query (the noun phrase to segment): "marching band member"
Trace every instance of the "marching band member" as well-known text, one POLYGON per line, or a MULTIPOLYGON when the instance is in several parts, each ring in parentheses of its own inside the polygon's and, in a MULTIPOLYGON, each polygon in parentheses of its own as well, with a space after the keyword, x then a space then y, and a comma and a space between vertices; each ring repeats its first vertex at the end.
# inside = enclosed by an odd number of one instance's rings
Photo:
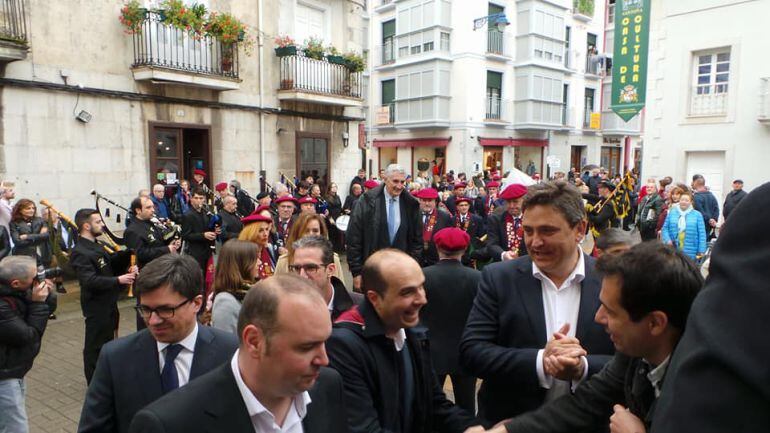
POLYGON ((271 277, 275 272, 275 267, 277 259, 275 247, 269 243, 271 228, 273 220, 268 217, 255 212, 240 221, 245 225, 238 239, 255 243, 259 248, 259 255, 258 278, 261 280, 271 277))
POLYGON ((433 240, 433 235, 442 229, 454 225, 450 214, 437 208, 437 201, 439 197, 437 190, 430 188, 419 190, 414 196, 419 199, 422 225, 423 253, 420 261, 421 266, 425 267, 437 263, 439 259, 437 248, 433 240))
POLYGON ((511 260, 527 254, 521 221, 522 213, 522 205, 524 197, 527 192, 527 187, 520 184, 511 184, 500 195, 500 199, 505 200, 507 208, 503 214, 491 213, 487 219, 487 251, 492 260, 497 261, 511 260))

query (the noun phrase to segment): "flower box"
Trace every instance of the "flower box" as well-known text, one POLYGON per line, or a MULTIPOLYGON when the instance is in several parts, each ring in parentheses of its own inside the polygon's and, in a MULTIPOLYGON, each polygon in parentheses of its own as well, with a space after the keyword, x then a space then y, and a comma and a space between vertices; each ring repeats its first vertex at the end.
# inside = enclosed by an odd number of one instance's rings
POLYGON ((344 57, 340 55, 327 55, 327 59, 329 63, 337 64, 342 65, 346 65, 347 63, 344 57))
POLYGON ((275 50, 276 56, 280 57, 296 55, 297 53, 297 47, 295 46, 286 46, 284 47, 276 47, 275 50))

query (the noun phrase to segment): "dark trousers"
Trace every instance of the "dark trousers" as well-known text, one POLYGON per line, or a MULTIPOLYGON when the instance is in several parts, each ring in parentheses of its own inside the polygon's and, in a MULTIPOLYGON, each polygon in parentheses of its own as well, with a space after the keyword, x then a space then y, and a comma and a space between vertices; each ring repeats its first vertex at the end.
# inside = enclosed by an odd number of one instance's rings
POLYGON ((83 352, 84 370, 86 381, 90 384, 92 377, 94 373, 97 361, 102 346, 113 339, 118 326, 119 317, 119 313, 115 305, 111 311, 100 314, 85 317, 85 339, 83 352))
MULTIPOLYGON (((477 378, 456 373, 454 374, 449 374, 452 384, 455 400, 455 404, 474 415, 476 414, 476 379, 477 378)), ((448 374, 439 374, 437 377, 442 388, 448 374)))

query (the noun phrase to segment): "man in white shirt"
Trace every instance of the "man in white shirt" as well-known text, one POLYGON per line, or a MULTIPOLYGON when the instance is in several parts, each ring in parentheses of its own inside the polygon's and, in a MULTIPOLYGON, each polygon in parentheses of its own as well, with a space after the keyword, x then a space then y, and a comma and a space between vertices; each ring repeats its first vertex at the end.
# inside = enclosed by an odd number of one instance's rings
POLYGON ((478 395, 479 416, 489 425, 535 409, 547 401, 568 393, 587 377, 599 371, 615 351, 603 327, 592 320, 599 307, 600 280, 593 270, 594 260, 580 252, 579 243, 585 234, 586 216, 580 193, 572 185, 557 181, 530 186, 523 202, 522 224, 528 256, 493 264, 484 268, 480 285, 460 346, 460 361, 469 373, 484 380, 478 395))
POLYGON ((198 325, 197 314, 203 301, 198 289, 203 284, 203 277, 197 262, 189 256, 166 254, 150 262, 143 268, 134 285, 134 292, 140 298, 136 309, 147 324, 146 329, 108 343, 101 350, 93 377, 87 392, 77 432, 127 432, 132 418, 144 406, 228 361, 237 347, 237 340, 232 334, 212 328, 198 325))
POLYGON ((276 275, 257 284, 244 298, 239 318, 238 330, 240 345, 230 362, 215 369, 189 385, 163 397, 139 412, 132 423, 130 431, 138 433, 165 432, 191 433, 196 432, 319 433, 341 433, 346 431, 341 379, 337 372, 323 367, 329 364, 324 345, 331 332, 331 322, 325 302, 311 282, 293 275, 276 275))

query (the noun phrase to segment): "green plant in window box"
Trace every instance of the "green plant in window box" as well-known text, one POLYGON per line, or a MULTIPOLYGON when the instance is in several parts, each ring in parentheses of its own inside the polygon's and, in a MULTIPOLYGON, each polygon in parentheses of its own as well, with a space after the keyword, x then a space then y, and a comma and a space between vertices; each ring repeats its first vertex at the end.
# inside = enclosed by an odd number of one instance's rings
POLYGON ((325 48, 322 39, 313 37, 311 37, 305 41, 303 51, 306 57, 311 58, 317 60, 323 60, 325 55, 325 48))
POLYGON ((188 7, 182 0, 165 0, 160 4, 161 14, 161 21, 174 27, 194 35, 199 36, 203 34, 206 21, 206 17, 207 11, 205 5, 199 4, 194 4, 188 7))
POLYGON ((343 56, 345 60, 346 65, 350 71, 355 73, 364 71, 366 64, 364 58, 360 55, 354 52, 348 52, 343 56))
POLYGON ((338 51, 336 47, 331 45, 327 47, 327 59, 329 63, 344 65, 346 64, 344 56, 338 51))
POLYGON ((580 14, 592 17, 594 14, 594 0, 573 0, 573 7, 576 12, 580 14))
POLYGON ((297 53, 297 49, 296 42, 290 36, 286 35, 279 35, 275 37, 274 42, 276 46, 275 50, 276 56, 280 57, 296 55, 297 53))
POLYGON ((138 0, 132 0, 123 6, 119 20, 125 28, 125 33, 132 34, 141 33, 142 26, 147 14, 147 10, 141 6, 138 0))

